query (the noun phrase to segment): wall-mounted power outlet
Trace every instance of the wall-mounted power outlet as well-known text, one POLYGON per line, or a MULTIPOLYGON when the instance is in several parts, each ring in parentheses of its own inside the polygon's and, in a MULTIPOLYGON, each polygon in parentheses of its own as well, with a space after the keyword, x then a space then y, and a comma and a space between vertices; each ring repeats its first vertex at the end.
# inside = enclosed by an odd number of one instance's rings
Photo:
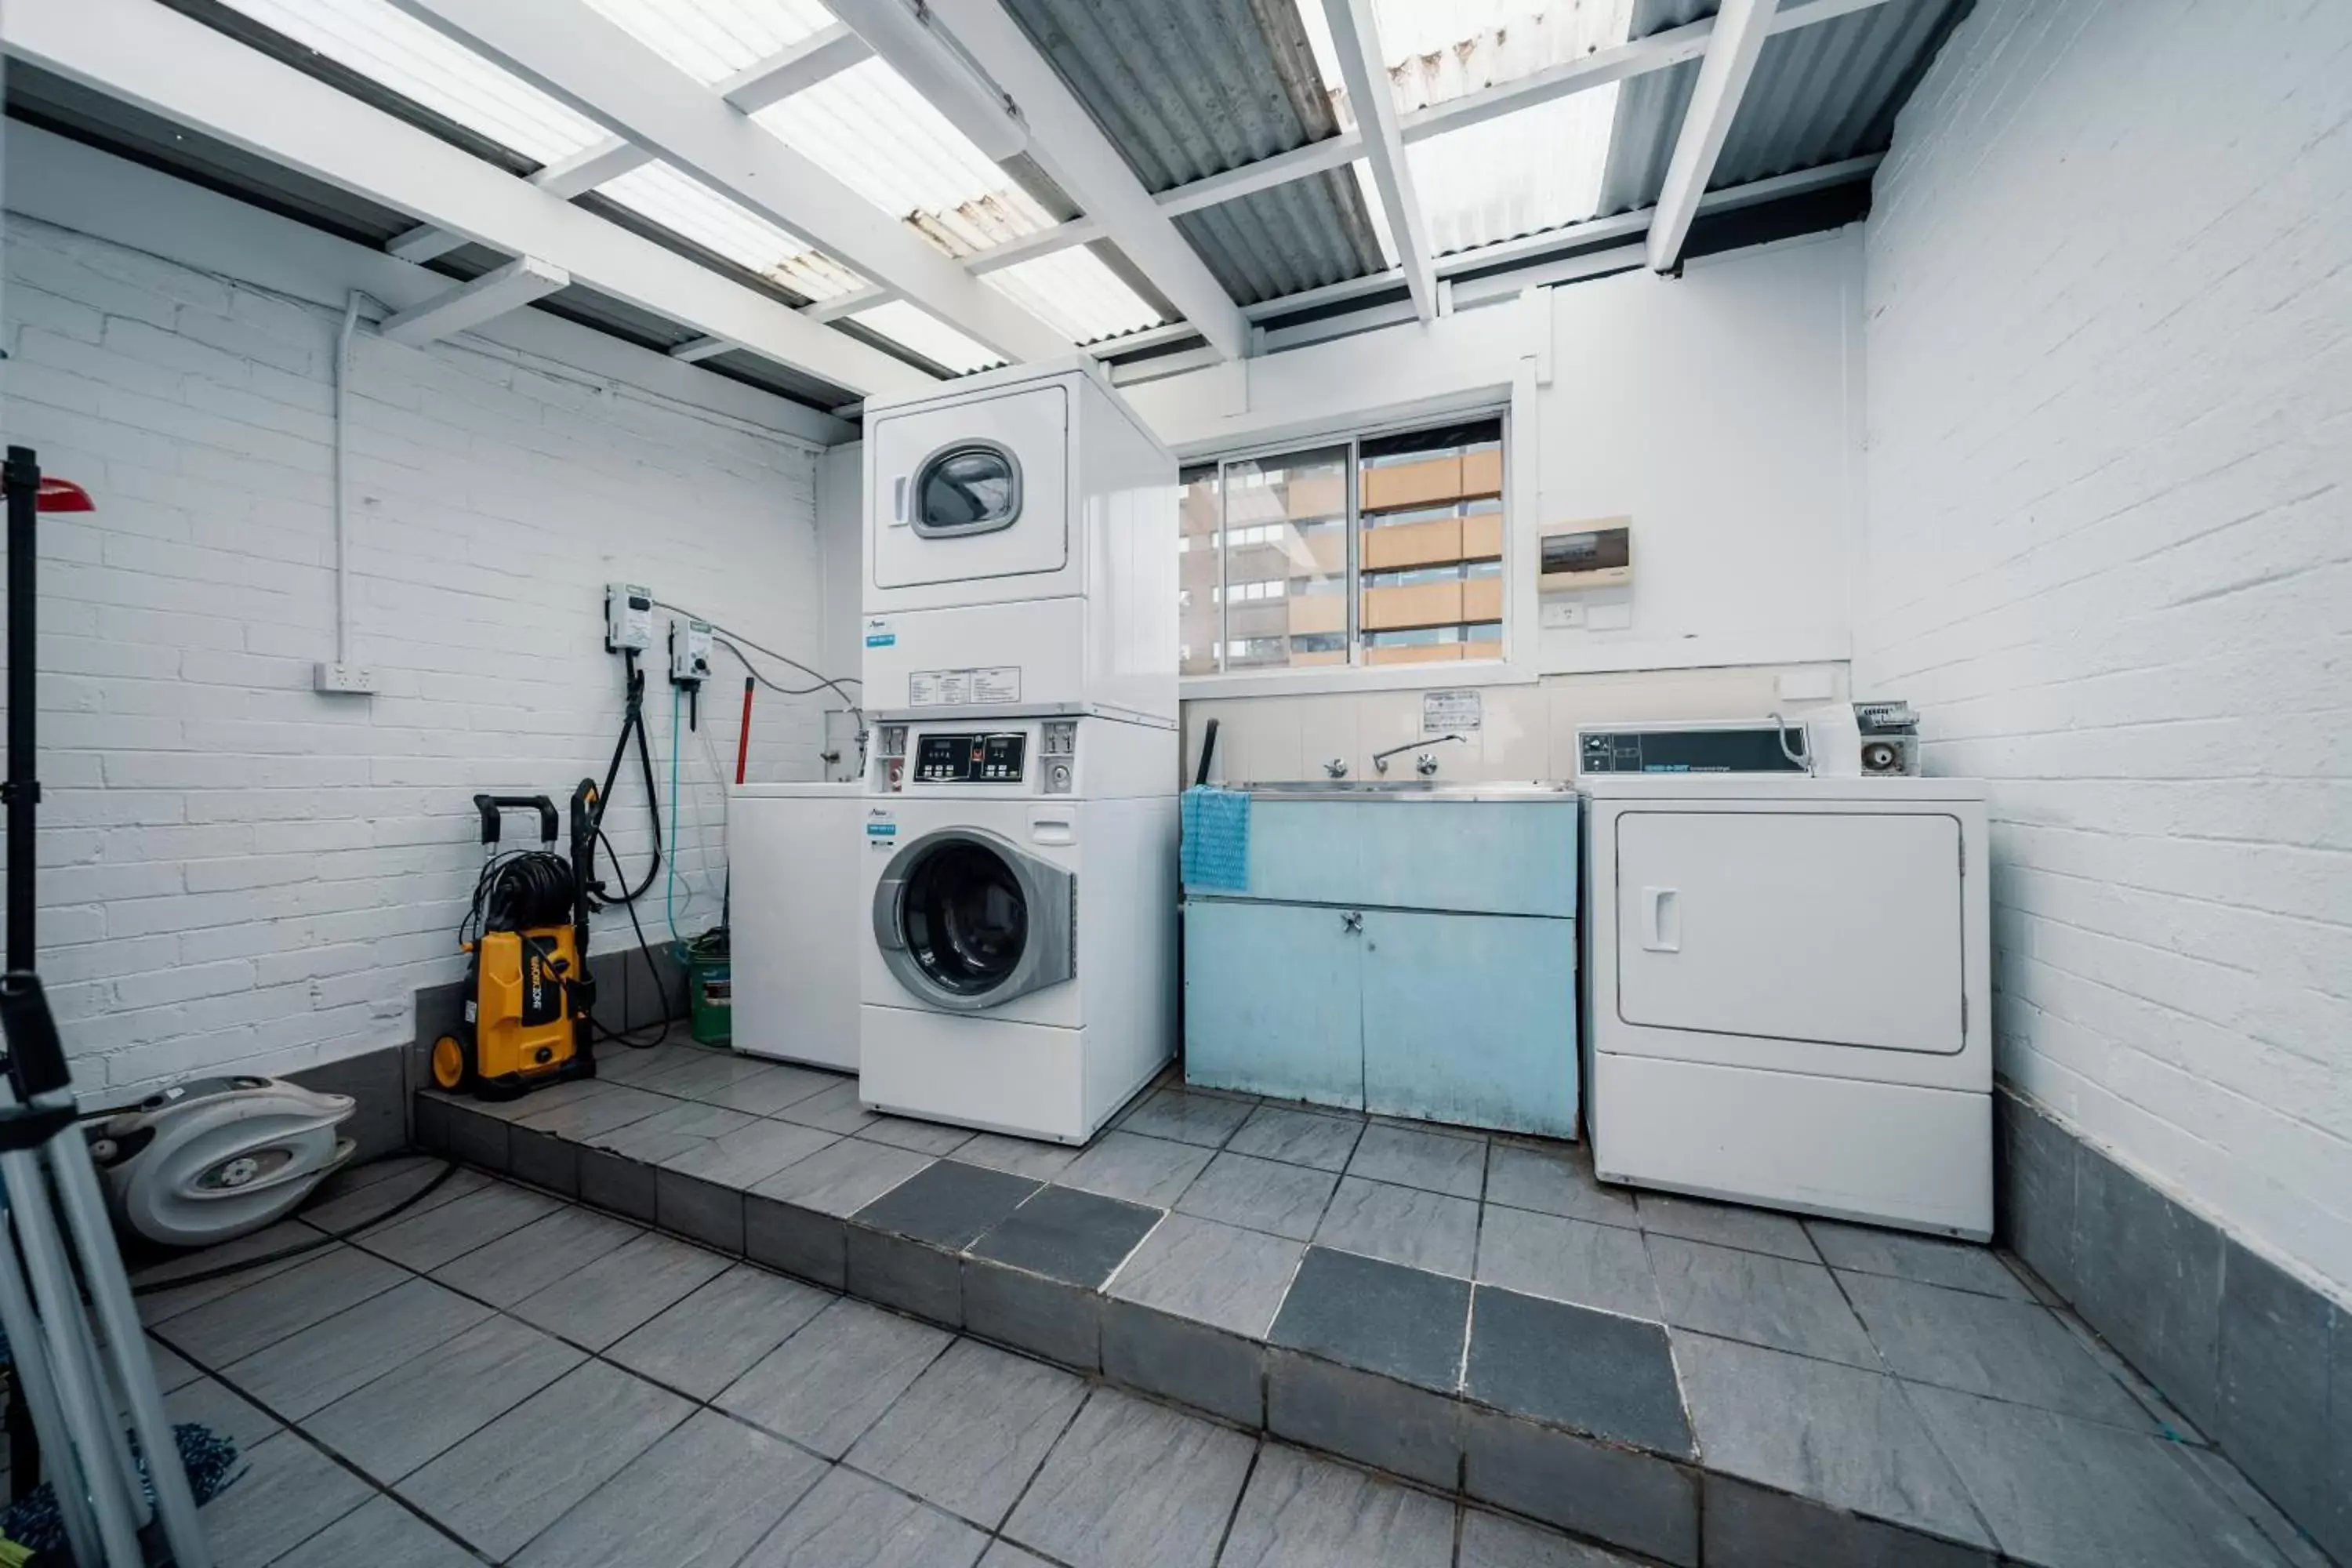
POLYGON ((373 668, 358 664, 320 661, 314 665, 314 690, 322 693, 349 694, 372 694, 377 690, 376 673, 373 668))

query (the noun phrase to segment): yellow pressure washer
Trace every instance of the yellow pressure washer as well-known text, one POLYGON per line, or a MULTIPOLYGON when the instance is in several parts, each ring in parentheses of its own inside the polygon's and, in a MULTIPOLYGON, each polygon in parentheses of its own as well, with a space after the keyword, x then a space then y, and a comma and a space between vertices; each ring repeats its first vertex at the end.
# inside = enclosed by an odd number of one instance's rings
POLYGON ((469 955, 464 1020, 457 1030, 436 1039, 431 1059, 434 1079, 441 1089, 491 1099, 511 1099, 545 1084, 595 1076, 591 1016, 596 988, 587 965, 599 796, 593 780, 583 779, 570 801, 569 856, 556 852, 558 811, 548 796, 474 796, 486 858, 459 940, 469 955), (541 827, 538 849, 499 850, 500 816, 507 811, 536 811, 541 827))

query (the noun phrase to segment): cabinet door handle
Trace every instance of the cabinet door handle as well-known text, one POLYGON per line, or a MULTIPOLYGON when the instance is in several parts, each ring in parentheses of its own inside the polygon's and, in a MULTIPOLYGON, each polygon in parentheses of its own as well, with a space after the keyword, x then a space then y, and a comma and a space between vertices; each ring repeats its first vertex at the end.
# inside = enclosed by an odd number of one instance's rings
POLYGON ((1362 931, 1363 915, 1358 911, 1350 911, 1342 913, 1341 921, 1343 932, 1359 933, 1362 931))
POLYGON ((1653 952, 1675 952, 1680 951, 1679 890, 1672 888, 1645 887, 1642 890, 1643 919, 1643 949, 1653 952))

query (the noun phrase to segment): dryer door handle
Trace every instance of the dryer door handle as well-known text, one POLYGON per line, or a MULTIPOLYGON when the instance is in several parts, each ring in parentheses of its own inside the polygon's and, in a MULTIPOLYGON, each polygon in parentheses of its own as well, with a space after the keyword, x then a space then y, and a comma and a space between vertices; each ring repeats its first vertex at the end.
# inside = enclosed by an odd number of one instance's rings
POLYGON ((874 910, 874 932, 877 944, 886 950, 903 951, 905 944, 901 936, 904 886, 902 879, 886 877, 877 883, 874 910))
POLYGON ((1649 952, 1679 952, 1681 944, 1681 927, 1679 890, 1672 888, 1643 887, 1641 893, 1643 915, 1643 949, 1649 952))
POLYGON ((903 474, 897 477, 894 482, 893 525, 903 525, 908 521, 907 508, 907 499, 908 484, 908 476, 903 474))

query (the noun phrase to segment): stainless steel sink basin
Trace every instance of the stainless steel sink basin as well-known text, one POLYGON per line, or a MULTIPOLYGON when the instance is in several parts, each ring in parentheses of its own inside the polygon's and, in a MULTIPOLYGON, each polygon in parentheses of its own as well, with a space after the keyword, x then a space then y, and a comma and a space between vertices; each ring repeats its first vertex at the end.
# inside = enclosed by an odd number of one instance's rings
POLYGON ((1542 799, 1570 793, 1570 784, 1556 781, 1444 781, 1433 779, 1383 780, 1326 780, 1253 782, 1234 785, 1261 799, 1440 800, 1444 801, 1542 799))

